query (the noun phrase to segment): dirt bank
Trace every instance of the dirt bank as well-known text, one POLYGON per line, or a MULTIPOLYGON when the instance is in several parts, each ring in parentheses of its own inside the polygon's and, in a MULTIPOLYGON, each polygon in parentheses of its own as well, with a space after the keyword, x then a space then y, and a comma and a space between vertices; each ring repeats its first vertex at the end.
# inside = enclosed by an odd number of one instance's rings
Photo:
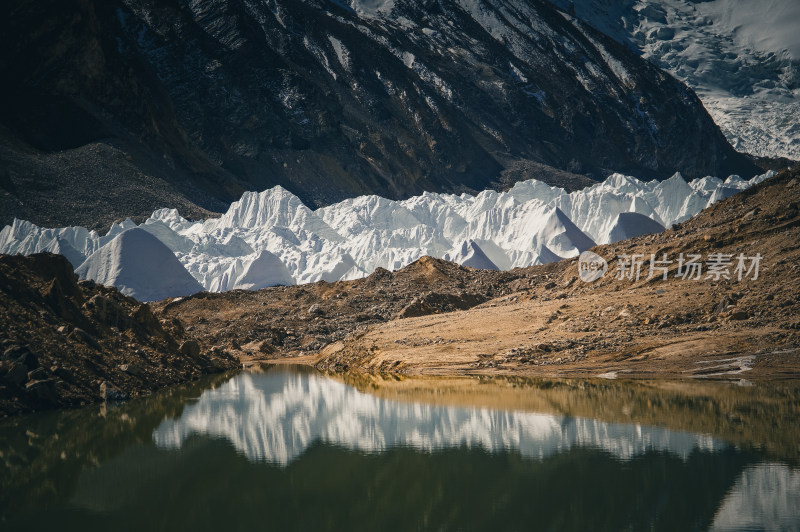
POLYGON ((800 215, 800 180, 797 172, 785 172, 766 183, 718 203, 682 225, 658 235, 647 236, 595 248, 594 252, 608 261, 608 273, 592 283, 579 279, 578 259, 511 272, 522 276, 514 282, 519 288, 468 310, 442 314, 391 320, 324 347, 316 365, 322 369, 415 374, 514 374, 556 377, 587 377, 800 378, 800 269, 800 215), (678 278, 678 256, 701 255, 704 268, 700 280, 678 278), (729 278, 707 278, 712 255, 721 253, 731 261, 727 269, 729 278), (639 279, 620 276, 623 255, 644 257, 639 279), (743 271, 741 281, 735 268, 739 254, 744 254, 746 269, 753 265, 752 257, 760 256, 759 273, 743 271), (651 253, 661 260, 667 254, 667 273, 666 281, 660 269, 648 280, 651 253))

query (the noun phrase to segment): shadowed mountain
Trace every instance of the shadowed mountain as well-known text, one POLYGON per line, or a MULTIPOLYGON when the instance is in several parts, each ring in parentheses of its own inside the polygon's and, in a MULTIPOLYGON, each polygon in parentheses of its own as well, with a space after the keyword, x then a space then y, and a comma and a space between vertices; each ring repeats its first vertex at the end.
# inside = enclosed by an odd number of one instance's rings
POLYGON ((282 185, 313 206, 371 192, 395 199, 422 192, 479 190, 533 177, 576 189, 615 170, 643 177, 664 178, 679 170, 686 176, 752 174, 754 167, 730 147, 695 95, 689 89, 624 46, 541 1, 454 0, 385 2, 380 9, 320 0, 169 2, 142 0, 12 1, 2 22, 0 70, 5 80, 0 101, 0 204, 5 224, 15 216, 41 223, 107 224, 114 217, 143 215, 158 207, 175 206, 192 216, 220 210, 244 191, 282 185))

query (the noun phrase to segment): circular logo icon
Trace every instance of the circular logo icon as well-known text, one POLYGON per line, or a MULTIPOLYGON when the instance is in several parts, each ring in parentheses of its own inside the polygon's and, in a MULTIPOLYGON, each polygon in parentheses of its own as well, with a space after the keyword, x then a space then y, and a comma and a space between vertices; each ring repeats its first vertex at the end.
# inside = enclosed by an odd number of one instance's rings
POLYGON ((608 269, 608 263, 604 258, 593 252, 589 251, 584 251, 580 256, 578 261, 579 275, 580 279, 586 282, 593 282, 603 277, 608 269))

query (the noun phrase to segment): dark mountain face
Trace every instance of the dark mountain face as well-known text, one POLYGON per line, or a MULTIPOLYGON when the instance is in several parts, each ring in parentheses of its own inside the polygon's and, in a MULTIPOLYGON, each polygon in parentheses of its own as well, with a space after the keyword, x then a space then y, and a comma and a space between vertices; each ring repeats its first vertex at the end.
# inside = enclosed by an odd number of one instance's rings
MULTIPOLYGON (((244 191, 280 184, 314 205, 372 192, 395 199, 427 190, 478 190, 531 176, 573 187, 583 184, 585 174, 600 179, 612 170, 661 179, 678 170, 691 177, 753 171, 752 166, 729 146, 692 91, 616 42, 538 0, 460 0, 372 2, 320 0, 12 0, 2 23, 2 90, 0 147, 3 151, 3 220, 24 209, 14 201, 25 178, 25 160, 36 158, 39 179, 56 181, 51 196, 71 193, 51 154, 73 153, 100 142, 115 153, 115 179, 140 182, 152 193, 153 182, 197 205, 217 211, 244 191)), ((83 165, 84 181, 92 182, 92 165, 83 165)), ((98 170, 95 189, 101 190, 107 178, 98 170)))

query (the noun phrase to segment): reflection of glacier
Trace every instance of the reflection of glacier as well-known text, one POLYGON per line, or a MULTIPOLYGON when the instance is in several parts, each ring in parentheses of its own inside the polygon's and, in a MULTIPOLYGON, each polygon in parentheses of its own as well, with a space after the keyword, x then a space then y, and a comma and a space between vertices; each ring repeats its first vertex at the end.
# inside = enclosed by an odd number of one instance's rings
POLYGON ((791 469, 785 465, 773 463, 762 463, 746 469, 726 497, 715 517, 712 529, 716 531, 753 530, 800 531, 800 471, 791 469))
POLYGON ((714 450, 722 444, 708 436, 635 425, 613 424, 590 419, 572 418, 526 412, 439 406, 397 402, 376 398, 337 381, 317 374, 286 373, 242 374, 216 389, 206 391, 195 404, 187 406, 180 418, 164 420, 153 434, 154 441, 159 447, 178 448, 193 433, 228 439, 248 459, 286 464, 300 456, 313 442, 319 441, 365 452, 379 452, 395 446, 405 446, 424 451, 461 446, 484 449, 488 451, 515 450, 525 457, 538 459, 575 447, 598 447, 622 459, 628 459, 650 450, 669 451, 685 458, 695 449, 714 450))

